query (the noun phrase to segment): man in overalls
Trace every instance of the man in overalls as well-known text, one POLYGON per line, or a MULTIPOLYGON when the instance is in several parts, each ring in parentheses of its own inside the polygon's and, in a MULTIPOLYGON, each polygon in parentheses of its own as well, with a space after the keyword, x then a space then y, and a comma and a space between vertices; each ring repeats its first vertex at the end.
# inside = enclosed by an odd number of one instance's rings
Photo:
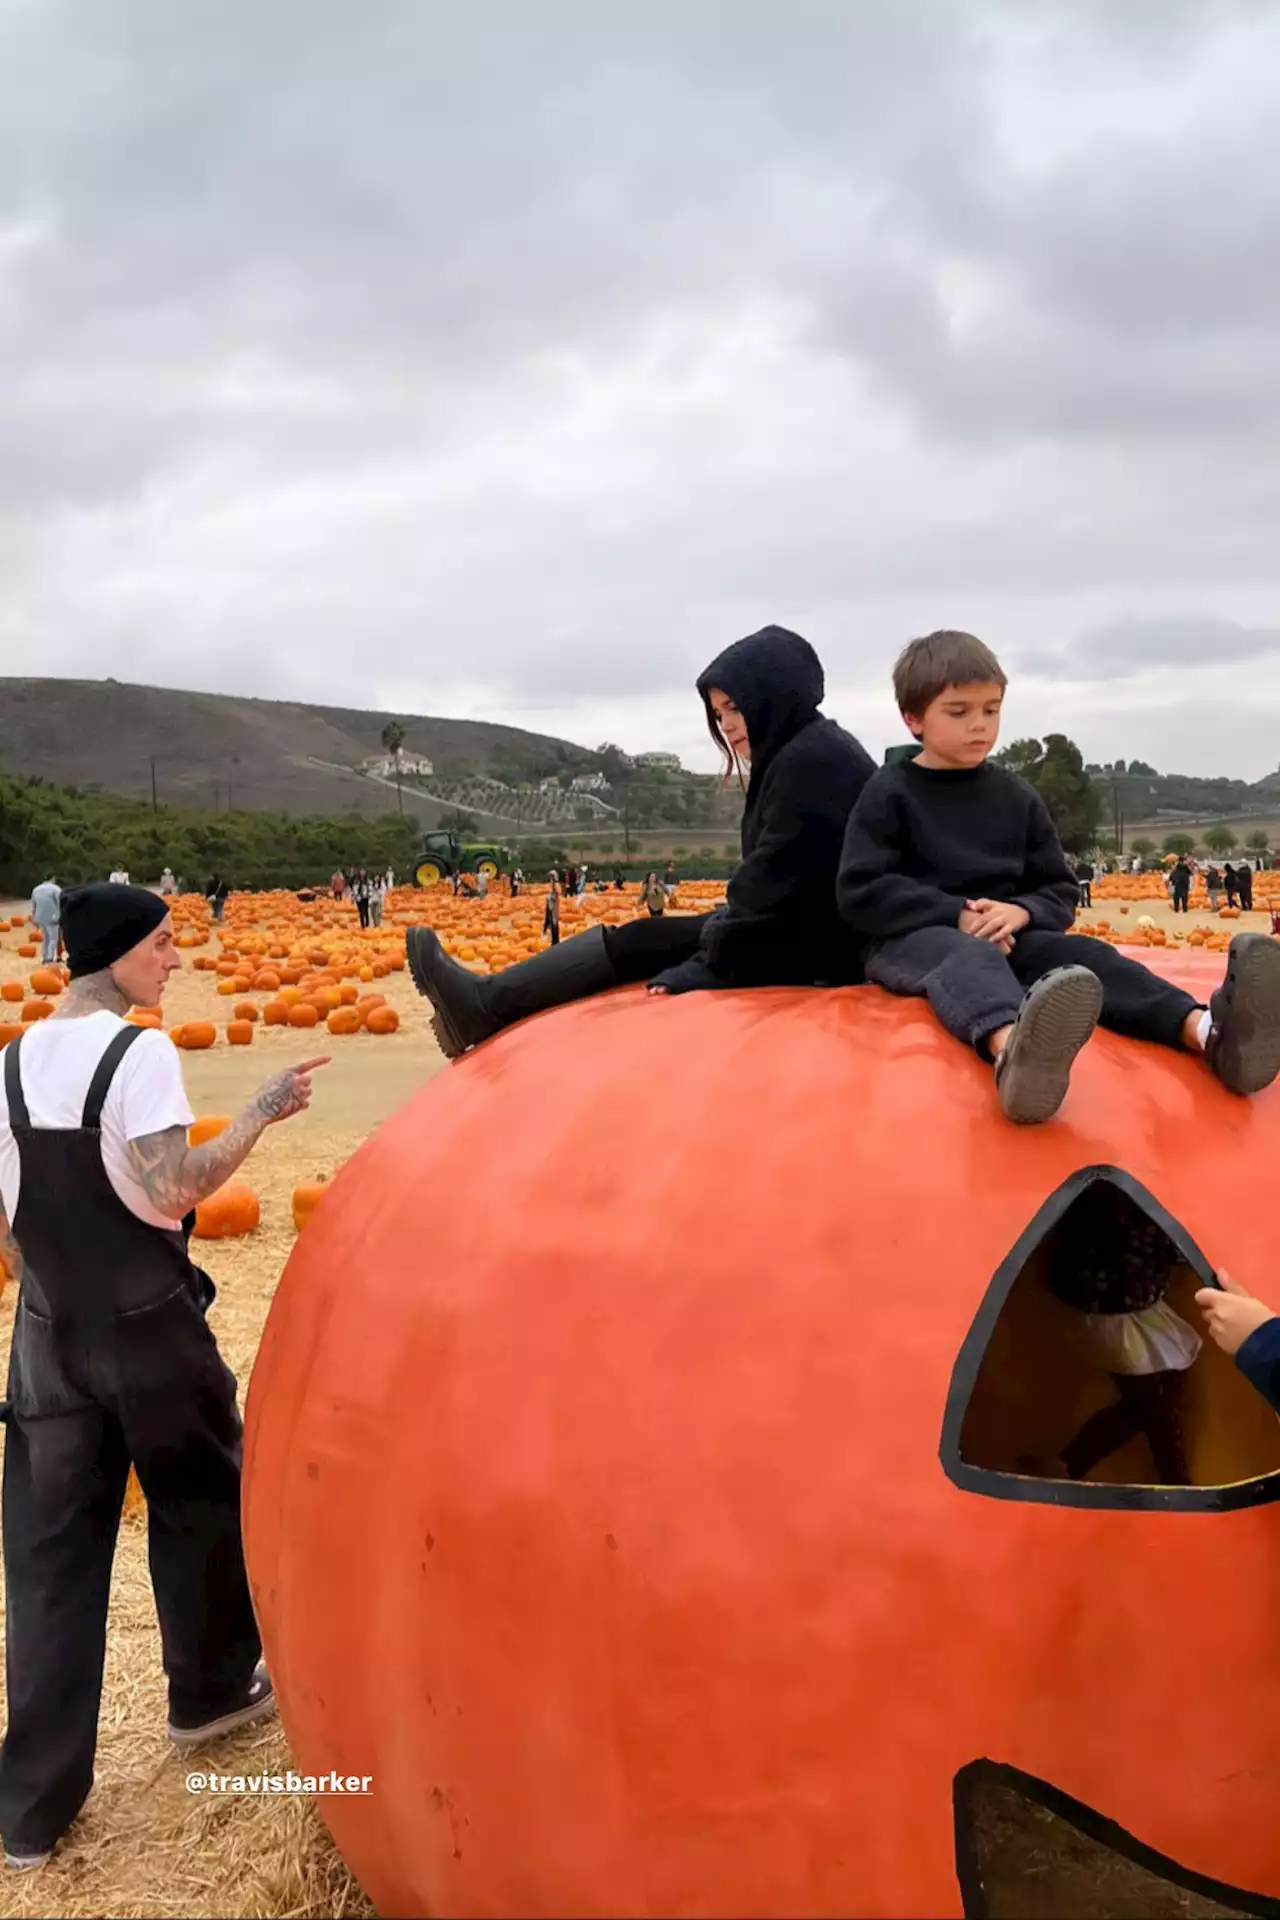
POLYGON ((228 1179, 267 1126, 307 1106, 313 1060, 273 1077, 218 1139, 188 1148, 190 1113, 171 1041, 122 1019, 133 1004, 155 1005, 179 960, 166 903, 142 889, 107 883, 78 889, 61 903, 72 984, 54 1016, 9 1045, 0 1056, 0 1249, 20 1284, 10 1359, 3 1484, 8 1726, 0 1758, 0 1827, 10 1867, 41 1865, 78 1813, 92 1786, 112 1560, 129 1465, 133 1461, 148 1504, 150 1565, 169 1687, 169 1736, 192 1747, 273 1712, 275 1704, 248 1592, 240 1530, 241 1430, 235 1385, 204 1318, 215 1288, 187 1254, 194 1206, 228 1179))

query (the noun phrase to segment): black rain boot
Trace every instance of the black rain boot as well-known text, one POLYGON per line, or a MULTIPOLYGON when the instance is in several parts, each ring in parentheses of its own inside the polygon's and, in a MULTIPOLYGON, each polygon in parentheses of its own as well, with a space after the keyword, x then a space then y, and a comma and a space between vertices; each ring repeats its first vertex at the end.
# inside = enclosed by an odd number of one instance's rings
POLYGON ((1280 1071, 1280 946, 1266 934, 1245 933, 1231 940, 1225 979, 1209 1000, 1212 1026, 1206 1050, 1207 1064, 1228 1090, 1243 1095, 1255 1094, 1270 1085, 1280 1071))
POLYGON ((415 986, 434 1006, 433 1028, 443 1052, 452 1060, 504 1028, 535 1013, 606 991, 619 985, 600 927, 591 929, 492 977, 477 977, 448 957, 432 929, 410 928, 405 942, 408 962, 415 986))

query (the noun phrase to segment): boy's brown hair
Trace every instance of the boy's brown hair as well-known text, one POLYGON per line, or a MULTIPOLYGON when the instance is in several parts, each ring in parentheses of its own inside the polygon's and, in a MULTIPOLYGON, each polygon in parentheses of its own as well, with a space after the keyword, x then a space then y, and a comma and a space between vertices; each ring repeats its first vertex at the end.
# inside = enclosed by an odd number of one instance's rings
POLYGON ((974 635, 962 631, 940 630, 910 642, 901 652, 894 666, 893 683, 898 707, 904 715, 922 716, 931 703, 949 687, 991 682, 1005 689, 1008 680, 994 653, 974 635))

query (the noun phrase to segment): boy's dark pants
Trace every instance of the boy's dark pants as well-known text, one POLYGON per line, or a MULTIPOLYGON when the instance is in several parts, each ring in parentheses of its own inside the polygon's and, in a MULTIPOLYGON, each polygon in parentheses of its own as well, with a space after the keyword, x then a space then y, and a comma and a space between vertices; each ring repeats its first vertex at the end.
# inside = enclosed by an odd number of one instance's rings
POLYGON ((1179 1048, 1183 1023, 1199 1002, 1104 942, 1089 937, 1027 929, 1018 936, 1008 957, 992 944, 953 927, 935 926, 873 944, 866 959, 866 979, 898 994, 924 996, 947 1031, 985 1055, 985 1037, 1016 1019, 1025 989, 1053 969, 1075 965, 1089 969, 1100 979, 1104 994, 1101 1025, 1122 1034, 1179 1048))

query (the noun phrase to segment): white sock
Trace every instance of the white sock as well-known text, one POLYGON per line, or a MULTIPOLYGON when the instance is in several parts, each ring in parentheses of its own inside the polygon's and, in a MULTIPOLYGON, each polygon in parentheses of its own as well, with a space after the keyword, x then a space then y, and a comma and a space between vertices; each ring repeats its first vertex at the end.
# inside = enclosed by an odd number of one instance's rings
POLYGON ((1201 1015, 1196 1031, 1199 1046, 1202 1052, 1206 1048, 1208 1039, 1212 1030, 1212 1014, 1206 1009, 1201 1015))

